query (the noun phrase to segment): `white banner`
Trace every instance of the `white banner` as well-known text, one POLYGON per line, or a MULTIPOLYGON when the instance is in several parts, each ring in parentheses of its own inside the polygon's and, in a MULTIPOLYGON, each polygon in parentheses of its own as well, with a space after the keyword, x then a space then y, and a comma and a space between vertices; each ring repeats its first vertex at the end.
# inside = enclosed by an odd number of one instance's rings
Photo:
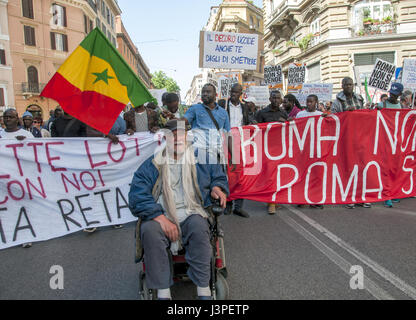
POLYGON ((324 103, 328 101, 332 101, 333 84, 321 83, 306 83, 304 84, 303 84, 302 88, 298 93, 294 93, 298 100, 302 106, 306 106, 306 100, 308 96, 313 94, 318 96, 319 102, 323 102, 324 103))
POLYGON ((144 161, 152 155, 162 139, 161 134, 139 133, 133 136, 120 136, 120 143, 116 145, 107 139, 99 138, 32 139, 23 141, 0 139, 0 250, 24 243, 42 241, 62 236, 88 228, 122 224, 136 220, 128 208, 128 194, 134 173, 144 161))
POLYGON ((246 70, 256 70, 258 62, 258 35, 254 34, 247 34, 223 32, 215 32, 206 31, 201 32, 200 47, 200 67, 203 68, 229 69, 246 70))
POLYGON ((395 65, 377 58, 374 68, 368 83, 369 86, 380 90, 387 91, 390 89, 390 84, 392 80, 395 75, 396 69, 395 65))
POLYGON ((402 78, 402 83, 405 88, 415 90, 416 88, 416 59, 404 59, 403 69, 402 78))

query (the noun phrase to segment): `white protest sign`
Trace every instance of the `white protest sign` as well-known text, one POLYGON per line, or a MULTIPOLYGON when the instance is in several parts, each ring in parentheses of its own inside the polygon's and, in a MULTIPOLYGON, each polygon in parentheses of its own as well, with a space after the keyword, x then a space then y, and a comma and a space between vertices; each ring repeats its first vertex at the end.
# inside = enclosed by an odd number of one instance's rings
POLYGON ((241 73, 237 72, 231 72, 229 73, 217 73, 216 75, 218 79, 218 99, 228 99, 231 89, 232 86, 237 83, 242 83, 242 78, 241 73))
POLYGON ((149 91, 152 95, 158 102, 158 106, 163 106, 162 99, 163 94, 167 92, 167 90, 165 89, 149 89, 149 91))
POLYGON ((282 68, 280 64, 276 66, 265 66, 264 69, 264 83, 267 85, 273 85, 282 84, 283 82, 282 72, 282 68))
POLYGON ((405 88, 416 90, 416 59, 404 59, 403 69, 402 78, 402 83, 405 88))
POLYGON ((320 102, 332 101, 333 84, 321 83, 307 83, 303 84, 302 88, 298 93, 294 93, 298 100, 302 106, 306 106, 306 100, 308 96, 313 94, 317 96, 318 96, 319 103, 320 102))
POLYGON ((269 100, 270 96, 269 88, 266 86, 250 86, 247 91, 247 97, 254 97, 257 101, 256 105, 259 106, 266 106, 271 103, 270 102, 269 100))
POLYGON ((289 65, 288 72, 288 91, 296 91, 301 89, 302 85, 305 81, 306 73, 306 65, 304 64, 298 64, 292 63, 289 65))
POLYGON ((384 91, 388 91, 392 80, 395 75, 396 69, 395 65, 377 58, 373 71, 369 80, 368 85, 374 88, 379 89, 384 91))
POLYGON ((199 67, 204 68, 228 69, 249 70, 256 70, 258 63, 258 35, 254 34, 247 34, 222 32, 201 31, 200 38, 200 60, 199 67))
POLYGON ((99 138, 33 139, 23 141, 0 139, 0 250, 28 242, 43 241, 73 233, 87 228, 123 224, 137 220, 131 213, 128 207, 128 194, 134 173, 145 160, 152 156, 162 136, 148 133, 137 133, 133 136, 120 136, 120 143, 116 145, 107 139, 99 138))

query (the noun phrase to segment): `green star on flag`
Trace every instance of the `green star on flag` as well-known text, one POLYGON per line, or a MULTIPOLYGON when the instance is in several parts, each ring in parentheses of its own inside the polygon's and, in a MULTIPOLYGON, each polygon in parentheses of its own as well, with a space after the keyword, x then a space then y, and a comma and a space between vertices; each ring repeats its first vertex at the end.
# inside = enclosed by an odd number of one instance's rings
POLYGON ((93 75, 95 75, 97 77, 93 84, 94 84, 100 81, 104 81, 108 86, 108 79, 114 79, 114 77, 108 76, 108 68, 101 73, 93 73, 93 75))

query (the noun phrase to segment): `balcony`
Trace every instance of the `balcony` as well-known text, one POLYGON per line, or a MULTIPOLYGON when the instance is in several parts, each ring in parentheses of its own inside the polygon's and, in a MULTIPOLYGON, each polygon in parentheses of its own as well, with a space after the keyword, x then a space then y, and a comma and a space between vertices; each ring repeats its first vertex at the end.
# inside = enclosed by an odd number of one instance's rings
POLYGON ((372 36, 381 35, 383 35, 392 34, 397 32, 396 24, 392 22, 384 23, 380 23, 376 21, 375 22, 371 21, 370 21, 363 23, 363 28, 360 29, 356 31, 355 30, 354 37, 372 36))
POLYGON ((24 82, 26 83, 22 83, 22 94, 25 95, 36 95, 40 94, 46 85, 47 84, 32 83, 24 82))

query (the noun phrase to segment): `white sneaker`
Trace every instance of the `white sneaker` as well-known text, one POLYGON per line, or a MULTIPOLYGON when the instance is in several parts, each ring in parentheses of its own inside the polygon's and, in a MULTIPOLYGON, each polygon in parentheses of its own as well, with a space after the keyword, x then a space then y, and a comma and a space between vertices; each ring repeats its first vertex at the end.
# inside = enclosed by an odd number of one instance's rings
POLYGON ((29 248, 32 247, 32 243, 25 243, 21 245, 23 246, 21 247, 25 248, 29 248))
POLYGON ((87 228, 82 231, 86 232, 91 233, 95 232, 97 228, 93 227, 94 228, 87 228))

